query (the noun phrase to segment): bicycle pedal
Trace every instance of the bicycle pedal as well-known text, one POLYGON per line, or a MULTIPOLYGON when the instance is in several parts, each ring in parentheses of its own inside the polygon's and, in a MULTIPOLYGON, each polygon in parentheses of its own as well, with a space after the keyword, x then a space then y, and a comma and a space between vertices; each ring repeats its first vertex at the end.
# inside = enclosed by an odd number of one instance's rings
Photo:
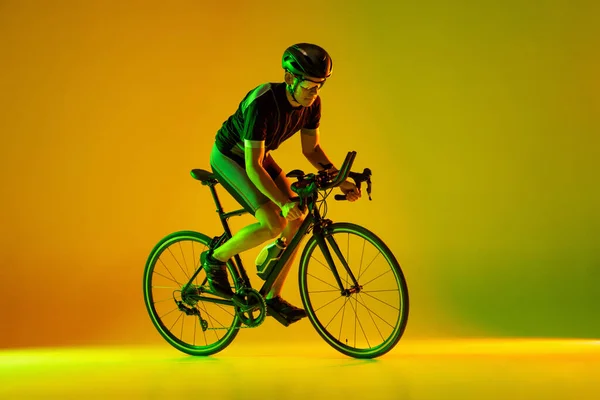
POLYGON ((267 305, 267 316, 271 316, 272 317, 278 322, 284 326, 287 327, 295 322, 299 321, 302 318, 298 319, 294 319, 294 320, 289 319, 282 314, 274 310, 267 305))
POLYGON ((287 327, 292 323, 284 317, 279 314, 270 314, 273 318, 284 326, 287 327))

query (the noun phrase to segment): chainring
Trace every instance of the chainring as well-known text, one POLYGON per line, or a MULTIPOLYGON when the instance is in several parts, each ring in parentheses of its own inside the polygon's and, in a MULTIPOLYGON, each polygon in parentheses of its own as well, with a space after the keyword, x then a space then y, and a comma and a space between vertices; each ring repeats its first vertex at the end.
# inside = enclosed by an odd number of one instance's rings
POLYGON ((233 302, 237 303, 234 308, 238 316, 243 324, 250 328, 254 328, 257 327, 263 323, 266 317, 266 303, 264 298, 257 290, 250 288, 243 288, 235 294, 238 299, 243 298, 243 304, 239 304, 239 302, 233 302))

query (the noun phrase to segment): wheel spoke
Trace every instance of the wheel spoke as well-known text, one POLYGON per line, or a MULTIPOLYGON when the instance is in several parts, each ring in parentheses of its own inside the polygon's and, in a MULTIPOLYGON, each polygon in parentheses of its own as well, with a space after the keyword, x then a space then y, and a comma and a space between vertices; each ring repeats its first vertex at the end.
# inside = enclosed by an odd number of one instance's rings
POLYGON ((182 317, 183 313, 180 313, 177 318, 173 324, 169 329, 170 330, 172 330, 175 325, 179 320, 182 317))
MULTIPOLYGON (((202 306, 204 310, 204 311, 210 320, 212 321, 214 320, 218 325, 222 327, 226 327, 225 325, 220 322, 217 318, 212 316, 211 313, 209 313, 206 307, 207 306, 203 304, 202 306)), ((217 304, 218 306, 222 308, 221 305, 217 304)), ((213 326, 214 328, 214 323, 213 326)))
POLYGON ((162 319, 173 312, 179 310, 177 307, 175 308, 174 308, 170 311, 165 314, 161 315, 160 318, 161 319, 162 319))
MULTIPOLYGON (((345 302, 338 310, 330 320, 325 326, 326 329, 327 327, 339 313, 345 306, 345 302)), ((334 299, 336 300, 340 298, 342 298, 341 297, 334 299)), ((323 308, 322 306, 321 308, 323 308)), ((315 311, 316 313, 316 310, 315 311)))
MULTIPOLYGON (((206 331, 203 329, 202 331, 203 333, 205 345, 209 346, 208 345, 208 340, 206 336, 206 331)), ((209 319, 210 319, 210 315, 204 310, 209 319)), ((199 319, 198 323, 201 323, 201 319, 199 315, 198 319, 199 319)), ((215 333, 216 336, 216 331, 214 331, 215 333)), ((217 338, 218 340, 218 336, 217 334, 217 338)), ((204 305, 203 306, 204 308, 204 305)))
MULTIPOLYGON (((352 306, 352 302, 350 299, 350 304, 353 309, 355 315, 354 328, 354 347, 356 347, 356 335, 357 327, 358 315, 357 310, 353 307, 352 306)), ((356 300, 355 298, 355 302, 356 304, 356 300)))
MULTIPOLYGON (((378 326, 373 318, 373 316, 369 308, 365 307, 370 317, 378 332, 383 342, 385 341, 385 339, 382 334, 378 326)), ((359 292, 359 296, 361 295, 359 292)))
POLYGON ((189 272, 186 259, 184 253, 183 254, 183 249, 181 243, 181 241, 178 242, 178 243, 182 257, 184 262, 186 273, 187 273, 186 276, 189 276, 189 272))
POLYGON ((188 313, 176 306, 172 306, 174 300, 184 301, 181 297, 181 288, 195 273, 193 289, 202 287, 197 283, 207 278, 203 275, 198 274, 200 266, 200 254, 210 241, 208 237, 196 232, 185 231, 172 234, 165 238, 156 246, 157 252, 150 255, 149 259, 152 264, 147 264, 144 294, 149 312, 157 328, 166 340, 175 347, 187 353, 195 355, 208 355, 220 351, 229 344, 237 334, 240 322, 231 308, 217 303, 213 303, 208 299, 200 297, 196 299, 194 305, 186 304, 187 308, 192 307, 196 314, 186 323, 188 313), (158 293, 159 300, 152 299, 154 293, 158 293), (209 330, 198 329, 203 323, 209 330), (214 330, 214 336, 208 332, 214 330), (207 303, 216 304, 211 307, 207 303), (189 326, 193 320, 193 327, 189 326))
MULTIPOLYGON (((356 322, 358 322, 359 327, 360 325, 361 330, 369 348, 371 348, 371 346, 365 332, 361 322, 358 318, 358 304, 360 304, 358 301, 357 297, 355 297, 356 308, 355 309, 353 305, 353 310, 355 314, 355 333, 354 331, 355 337, 354 335, 355 346, 356 348, 356 330, 357 332, 356 326, 356 322)), ((350 301, 351 306, 352 306, 352 302, 350 301)))
POLYGON ((313 259, 328 270, 331 271, 331 268, 327 265, 322 262, 315 257, 313 255, 312 258, 313 259))
POLYGON ((392 328, 394 329, 395 327, 396 326, 392 325, 383 318, 373 311, 369 309, 366 305, 358 301, 358 299, 355 300, 364 307, 371 312, 372 312, 372 314, 376 316, 391 327, 392 328))
MULTIPOLYGON (((192 243, 192 249, 194 264, 194 272, 198 270, 200 268, 201 264, 200 255, 196 259, 194 247, 194 243, 192 240, 191 245, 192 243)), ((197 274, 195 280, 195 281, 198 286, 198 276, 201 274, 197 274)), ((206 282, 206 277, 205 280, 202 284, 203 286, 206 282)), ((201 250, 203 251, 206 246, 203 246, 205 247, 201 250)))
POLYGON ((343 297, 341 296, 339 296, 335 298, 324 305, 320 307, 319 308, 314 310, 315 313, 320 310, 332 303, 341 298, 343 297))
POLYGON ((360 280, 361 276, 365 274, 366 272, 377 258, 381 252, 378 252, 373 259, 365 269, 362 274, 357 277, 357 280, 360 280))
POLYGON ((167 249, 177 264, 180 268, 182 272, 183 272, 187 279, 188 280, 189 280, 189 276, 185 270, 183 268, 173 253, 170 248, 167 248, 167 249))
POLYGON ((362 275, 362 269, 364 256, 365 246, 367 241, 363 237, 363 245, 361 254, 361 258, 357 280, 359 280, 362 275))
MULTIPOLYGON (((349 233, 347 233, 347 245, 346 260, 345 260, 347 265, 350 266, 350 247, 349 245, 350 241, 349 237, 350 237, 349 233)), ((344 268, 346 269, 345 282, 345 286, 346 288, 350 285, 348 284, 349 274, 348 269, 344 268)), ((342 263, 343 265, 343 262, 344 261, 340 260, 342 263)))
MULTIPOLYGON (((349 266, 350 264, 350 235, 351 234, 347 233, 347 244, 346 261, 349 266)), ((346 283, 347 285, 347 280, 346 283)))
POLYGON ((344 317, 345 313, 346 305, 349 299, 349 297, 345 297, 344 306, 342 307, 344 307, 342 312, 342 316, 340 325, 340 329, 338 339, 338 341, 341 341, 341 336, 343 324, 344 317))
POLYGON ((235 314, 230 312, 229 310, 224 307, 223 306, 223 305, 216 303, 215 303, 217 306, 227 313, 232 317, 235 317, 235 314))
POLYGON ((194 326, 193 343, 194 347, 196 344, 196 340, 197 324, 195 323, 192 325, 194 326))
POLYGON ((171 297, 167 297, 169 298, 166 298, 162 300, 153 300, 153 304, 157 304, 169 301, 173 301, 173 298, 171 297))
POLYGON ((169 269, 159 257, 160 264, 161 263, 167 271, 171 277, 171 278, 166 277, 166 276, 161 274, 154 269, 153 272, 159 275, 176 283, 180 286, 181 286, 180 282, 173 276, 169 269))
MULTIPOLYGON (((182 318, 181 334, 180 339, 183 340, 183 336, 184 328, 185 317, 182 318)), ((183 314, 182 315, 183 317, 183 314)))
POLYGON ((358 294, 364 294, 386 305, 392 308, 397 311, 400 311, 400 309, 378 298, 369 294, 370 293, 362 291, 358 294))
POLYGON ((337 288, 331 284, 311 274, 307 274, 310 276, 320 281, 333 288, 337 290, 339 290, 339 288, 337 288))
POLYGON ((339 292, 339 289, 335 288, 337 289, 327 290, 323 290, 309 291, 309 293, 326 293, 339 292))
POLYGON ((391 269, 381 274, 375 278, 367 282, 362 285, 363 287, 381 277, 393 271, 391 269))
POLYGON ((301 263, 301 293, 304 299, 308 297, 308 306, 314 311, 309 313, 310 318, 327 342, 342 353, 355 357, 373 358, 384 354, 393 348, 403 334, 408 314, 408 307, 406 287, 400 267, 387 246, 381 242, 379 238, 368 230, 350 223, 332 223, 329 228, 327 235, 329 241, 340 244, 345 243, 346 249, 341 248, 335 261, 337 266, 338 259, 348 266, 344 275, 340 270, 341 290, 352 290, 349 297, 344 296, 343 304, 336 303, 337 297, 331 300, 324 294, 337 292, 337 282, 328 283, 329 276, 321 277, 323 267, 330 269, 327 264, 317 258, 320 250, 316 238, 311 238, 307 245, 307 255, 301 263), (360 284, 360 288, 353 288, 353 275, 360 284), (357 239, 350 238, 353 234, 357 239), (348 303, 350 307, 346 314, 348 303), (391 271, 392 277, 388 275, 391 271))

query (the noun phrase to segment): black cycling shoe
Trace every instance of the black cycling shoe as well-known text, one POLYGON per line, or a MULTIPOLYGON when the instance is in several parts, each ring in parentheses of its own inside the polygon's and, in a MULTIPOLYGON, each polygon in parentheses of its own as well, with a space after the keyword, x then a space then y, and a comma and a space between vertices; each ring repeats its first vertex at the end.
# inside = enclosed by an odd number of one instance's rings
POLYGON ((206 273, 209 285, 212 291, 219 296, 227 298, 231 298, 234 294, 231 287, 228 277, 226 263, 217 260, 212 257, 212 250, 207 250, 202 252, 200 258, 202 267, 206 273))
POLYGON ((272 315, 269 310, 272 310, 285 317, 287 321, 291 323, 299 320, 307 316, 306 312, 304 309, 294 306, 279 296, 266 300, 267 308, 267 315, 272 315))

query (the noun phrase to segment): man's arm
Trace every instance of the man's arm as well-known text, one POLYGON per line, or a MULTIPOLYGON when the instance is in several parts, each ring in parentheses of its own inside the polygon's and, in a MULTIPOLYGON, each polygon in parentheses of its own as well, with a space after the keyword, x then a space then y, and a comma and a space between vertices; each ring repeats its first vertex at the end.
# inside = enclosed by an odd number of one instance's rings
POLYGON ((248 176, 258 189, 277 205, 278 207, 283 208, 284 205, 290 201, 287 196, 279 190, 275 183, 265 170, 262 164, 265 152, 264 141, 255 141, 245 140, 245 163, 248 176))
MULTIPOLYGON (((331 164, 330 171, 339 171, 333 165, 319 144, 319 131, 317 127, 316 129, 302 129, 301 132, 302 150, 304 155, 312 165, 320 171, 324 169, 322 165, 331 164)), ((340 184, 340 188, 349 201, 354 201, 361 197, 361 193, 355 184, 347 180, 340 184)))
MULTIPOLYGON (((302 151, 307 160, 316 168, 320 171, 324 169, 322 165, 333 164, 324 152, 319 143, 319 129, 301 129, 301 137, 302 151)), ((332 170, 337 171, 336 167, 332 167, 332 170)))

